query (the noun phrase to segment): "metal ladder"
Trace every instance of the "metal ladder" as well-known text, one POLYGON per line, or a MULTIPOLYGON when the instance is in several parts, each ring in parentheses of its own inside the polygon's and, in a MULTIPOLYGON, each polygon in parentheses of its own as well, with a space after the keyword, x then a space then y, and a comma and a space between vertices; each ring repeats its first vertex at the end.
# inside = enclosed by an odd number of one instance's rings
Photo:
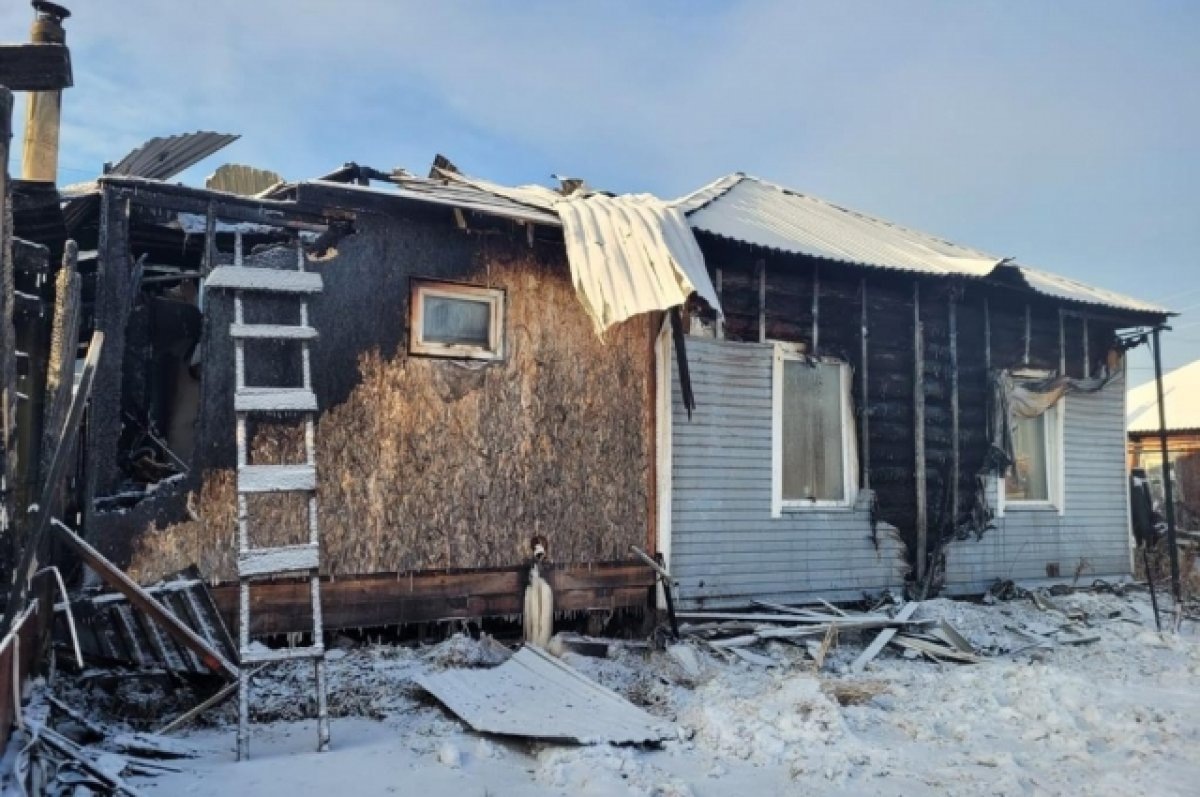
POLYGON ((321 275, 305 271, 305 255, 301 240, 296 241, 296 271, 244 266, 241 232, 235 234, 234 265, 214 268, 205 283, 205 289, 225 289, 233 292, 234 320, 229 333, 235 343, 237 482, 239 612, 239 723, 236 757, 243 761, 249 754, 249 693, 252 671, 275 662, 305 659, 314 661, 318 728, 318 751, 328 750, 330 736, 327 709, 319 571, 320 555, 314 426, 317 404, 312 387, 309 344, 318 334, 309 324, 307 298, 322 291, 321 275), (254 582, 303 571, 309 576, 313 619, 312 645, 273 649, 251 644, 251 587, 254 582), (247 496, 254 493, 307 493, 308 541, 300 544, 262 548, 251 546, 247 496), (259 414, 284 414, 304 416, 305 463, 299 464, 250 465, 248 461, 247 418, 259 414), (254 387, 245 385, 245 349, 247 340, 279 340, 300 343, 303 381, 301 387, 254 387), (244 294, 294 297, 299 306, 300 325, 245 323, 244 294))

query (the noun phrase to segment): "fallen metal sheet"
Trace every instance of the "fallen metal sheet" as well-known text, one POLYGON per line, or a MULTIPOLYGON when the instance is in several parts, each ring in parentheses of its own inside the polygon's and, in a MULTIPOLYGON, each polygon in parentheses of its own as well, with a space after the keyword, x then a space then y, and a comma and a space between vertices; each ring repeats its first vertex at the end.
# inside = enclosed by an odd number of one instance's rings
MULTIPOLYGON (((72 602, 71 609, 77 622, 80 646, 85 657, 106 661, 127 663, 144 668, 162 669, 191 674, 211 674, 212 670, 191 650, 175 641, 167 632, 134 607, 120 593, 104 593, 72 602)), ((228 661, 237 661, 236 649, 205 583, 193 567, 145 590, 228 661)), ((56 640, 69 642, 62 606, 57 608, 55 632, 56 640)))
POLYGON ((543 651, 526 645, 500 666, 488 669, 454 669, 418 676, 417 683, 478 732, 587 744, 637 744, 655 742, 676 737, 676 729, 670 724, 652 716, 543 651))
POLYGON ((509 187, 439 169, 445 179, 559 215, 574 285, 598 332, 635 315, 682 305, 694 291, 719 313, 720 303, 706 268, 703 254, 681 209, 648 194, 612 196, 580 190, 566 197, 551 189, 535 185, 509 187))
POLYGON ((151 138, 129 153, 106 173, 113 175, 137 176, 159 180, 167 180, 237 140, 241 136, 205 131, 151 138))

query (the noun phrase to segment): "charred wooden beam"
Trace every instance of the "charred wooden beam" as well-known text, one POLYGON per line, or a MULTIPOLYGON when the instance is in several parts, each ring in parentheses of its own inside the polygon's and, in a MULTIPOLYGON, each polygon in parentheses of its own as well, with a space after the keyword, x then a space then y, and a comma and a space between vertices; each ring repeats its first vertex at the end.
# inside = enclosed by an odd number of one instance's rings
POLYGON ((1086 315, 1082 317, 1083 329, 1083 378, 1091 378, 1090 342, 1089 319, 1086 315))
POLYGON ((17 567, 13 567, 3 619, 0 623, 0 637, 7 632, 24 606, 42 554, 43 540, 52 520, 51 508, 55 504, 65 470, 70 459, 69 453, 73 448, 91 392, 93 380, 99 363, 105 335, 97 331, 93 336, 78 387, 72 396, 70 408, 55 438, 53 452, 47 475, 41 486, 41 496, 37 503, 39 511, 30 513, 32 520, 20 544, 17 567))
MULTIPOLYGON (((399 575, 392 573, 322 579, 322 615, 326 630, 385 627, 449 620, 520 615, 523 607, 523 567, 459 571, 426 571, 399 575)), ((650 606, 649 597, 656 581, 656 572, 639 561, 546 568, 542 573, 555 593, 555 612, 643 610, 650 606)), ((262 583, 252 593, 252 633, 258 635, 302 632, 311 629, 311 591, 307 581, 291 579, 262 583)), ((235 622, 238 609, 238 588, 236 584, 213 587, 213 598, 227 623, 235 622)))
POLYGON ((79 340, 81 280, 77 270, 78 248, 74 241, 67 241, 64 250, 63 262, 56 281, 55 296, 55 310, 52 322, 48 365, 46 370, 44 419, 40 479, 48 478, 55 436, 67 414, 70 405, 79 340))
POLYGON ((208 190, 170 184, 142 178, 109 176, 101 179, 101 184, 116 198, 129 200, 137 205, 169 211, 205 215, 212 202, 217 217, 225 221, 253 223, 289 229, 324 231, 332 217, 344 217, 351 214, 338 215, 295 203, 276 200, 259 199, 216 193, 208 190))
POLYGON ((861 389, 861 406, 862 454, 863 462, 862 471, 864 488, 870 488, 870 412, 868 366, 868 342, 869 338, 867 280, 864 276, 860 280, 861 310, 860 339, 861 347, 861 363, 860 367, 861 389))
POLYGON ((40 467, 46 380, 50 345, 52 316, 47 310, 53 303, 54 282, 47 279, 49 252, 45 247, 38 245, 27 248, 27 254, 35 261, 27 275, 33 279, 25 279, 28 313, 22 313, 15 321, 15 350, 24 363, 24 373, 18 374, 18 391, 20 398, 16 403, 16 444, 18 470, 14 487, 14 509, 18 523, 37 496, 40 467))
POLYGON ((1060 307, 1057 312, 1058 326, 1059 370, 1059 375, 1066 375, 1067 368, 1066 355, 1066 345, 1064 310, 1060 307))
POLYGON ((1030 361, 1032 330, 1031 307, 1027 302, 1024 307, 1024 344, 1023 365, 1029 365, 1030 361))
POLYGON ((765 260, 761 259, 756 262, 756 267, 758 279, 758 327, 759 333, 758 338, 761 343, 767 341, 766 325, 766 297, 767 293, 766 264, 765 260))
POLYGON ((0 84, 12 91, 22 91, 37 92, 61 90, 73 86, 73 75, 69 48, 63 44, 22 43, 0 45, 0 84))
POLYGON ((669 312, 678 367, 678 374, 681 392, 681 397, 690 421, 692 413, 696 406, 690 377, 690 373, 686 351, 685 335, 680 307, 673 307, 669 312))
POLYGON ((92 498, 115 488, 120 478, 116 454, 122 426, 121 403, 126 330, 134 295, 129 283, 135 270, 129 249, 130 199, 105 190, 102 198, 99 255, 96 285, 94 328, 105 333, 106 342, 100 365, 96 393, 87 427, 87 441, 84 448, 86 481, 83 491, 87 528, 92 528, 91 516, 96 511, 92 498))
POLYGON ((951 523, 957 526, 960 508, 959 499, 961 462, 960 429, 959 365, 958 356, 957 297, 951 294, 948 310, 951 381, 951 432, 952 436, 951 523))
POLYGON ((990 381, 992 366, 991 326, 990 313, 990 307, 988 299, 985 297, 983 302, 984 312, 985 369, 990 381))
POLYGON ((9 526, 12 514, 10 490, 15 478, 13 450, 16 395, 16 369, 14 317, 15 313, 15 266, 12 247, 12 234, 8 171, 13 94, 0 84, 0 572, 8 572, 13 561, 12 531, 9 526))
POLYGON ((927 556, 927 485, 925 441, 924 330, 920 315, 920 282, 913 282, 913 381, 914 465, 915 494, 916 502, 916 577, 918 585, 923 589, 926 574, 927 556))
POLYGON ((813 273, 812 308, 811 312, 812 318, 812 348, 814 356, 819 353, 819 299, 820 287, 819 264, 814 264, 813 273))
MULTIPOLYGON (((724 307, 723 287, 723 270, 718 266, 715 270, 715 289, 719 303, 724 307)), ((716 318, 715 337, 718 339, 724 339, 724 317, 723 313, 719 313, 716 318)))

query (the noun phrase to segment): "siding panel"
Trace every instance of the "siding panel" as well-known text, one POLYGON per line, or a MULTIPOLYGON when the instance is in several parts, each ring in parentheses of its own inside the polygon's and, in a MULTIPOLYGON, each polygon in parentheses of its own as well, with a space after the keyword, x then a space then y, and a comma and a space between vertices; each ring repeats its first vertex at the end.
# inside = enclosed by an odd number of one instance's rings
POLYGON ((983 592, 997 579, 1032 580, 1048 578, 1047 565, 1058 565, 1058 580, 1071 580, 1082 563, 1081 582, 1130 574, 1131 557, 1125 465, 1125 380, 1123 375, 1097 394, 1068 396, 1064 405, 1064 464, 1065 508, 1062 515, 1055 511, 1007 511, 979 541, 954 542, 947 551, 946 577, 948 593, 963 594, 983 592))
POLYGON ((869 514, 865 509, 795 512, 771 518, 772 452, 772 345, 693 338, 688 339, 689 366, 698 406, 690 422, 680 406, 677 372, 673 368, 671 569, 679 582, 681 604, 685 607, 742 605, 755 598, 798 602, 817 596, 849 600, 870 592, 902 587, 904 567, 901 549, 885 523, 877 525, 878 551, 872 542, 869 514))
MULTIPOLYGON (((874 543, 866 509, 797 512, 771 518, 771 396, 772 346, 765 344, 689 338, 689 363, 698 406, 690 422, 681 408, 677 375, 673 367, 672 468, 672 569, 679 581, 681 605, 689 608, 743 605, 755 598, 784 601, 858 598, 864 593, 903 587, 903 552, 890 525, 879 523, 874 543)), ((1061 579, 1070 580, 1081 560, 1087 564, 1080 581, 1129 574, 1130 566, 1124 463, 1124 381, 1122 377, 1099 394, 1069 397, 1064 406, 1065 513, 1008 511, 982 539, 952 543, 947 552, 947 590, 953 593, 981 593, 997 579, 1033 580, 1046 577, 1046 564, 1057 563, 1061 579)))

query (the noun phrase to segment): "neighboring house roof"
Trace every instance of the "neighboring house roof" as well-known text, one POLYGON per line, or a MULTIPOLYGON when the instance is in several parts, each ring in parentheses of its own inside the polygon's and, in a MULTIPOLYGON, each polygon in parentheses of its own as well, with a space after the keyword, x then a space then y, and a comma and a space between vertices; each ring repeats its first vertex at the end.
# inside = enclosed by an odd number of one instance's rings
MULTIPOLYGON (((1167 431, 1200 430, 1200 359, 1163 375, 1163 389, 1167 431)), ((1159 431, 1159 423, 1156 382, 1152 380, 1129 391, 1127 398, 1127 428, 1130 433, 1142 434, 1159 431)))
POLYGON ((692 227, 717 236, 774 250, 860 265, 941 276, 989 277, 998 271, 1011 270, 1032 290, 1055 298, 1144 313, 1168 314, 1165 308, 1015 263, 1009 258, 998 257, 827 202, 739 172, 721 178, 673 203, 687 214, 692 227))

